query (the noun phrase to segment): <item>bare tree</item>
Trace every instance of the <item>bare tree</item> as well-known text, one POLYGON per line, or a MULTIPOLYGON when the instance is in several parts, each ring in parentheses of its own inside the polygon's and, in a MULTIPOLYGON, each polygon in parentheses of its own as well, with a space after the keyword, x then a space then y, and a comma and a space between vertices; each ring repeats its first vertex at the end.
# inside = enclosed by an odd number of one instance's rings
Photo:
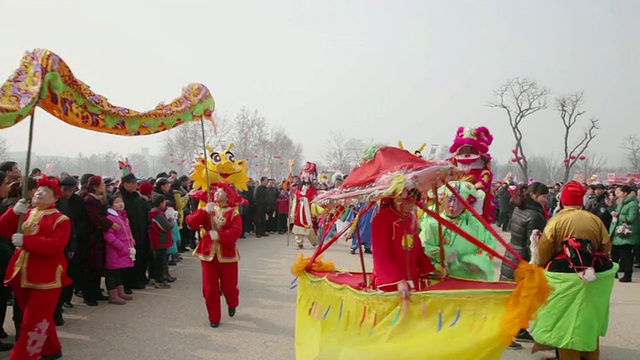
POLYGON ((236 159, 247 159, 247 166, 249 166, 249 173, 254 176, 261 174, 265 166, 265 160, 268 155, 265 152, 268 141, 268 129, 266 119, 256 110, 250 112, 247 108, 243 107, 235 116, 235 123, 233 127, 233 137, 235 141, 234 147, 235 151, 236 159))
POLYGON ((214 117, 216 125, 215 131, 210 134, 209 139, 209 145, 216 149, 222 149, 226 148, 229 143, 234 143, 233 134, 234 133, 233 120, 225 113, 221 113, 215 112, 214 117))
POLYGON ((362 139, 347 138, 345 134, 341 132, 330 129, 327 141, 327 150, 324 155, 326 161, 331 167, 336 168, 343 172, 347 172, 359 162, 364 146, 362 139))
POLYGON ((628 167, 630 167, 631 172, 636 173, 640 172, 640 137, 636 134, 631 134, 624 137, 621 144, 620 148, 624 151, 624 154, 628 162, 628 167))
POLYGON ((264 165, 263 169, 268 169, 268 175, 275 179, 280 180, 284 179, 288 175, 289 163, 288 165, 289 160, 294 160, 296 164, 300 163, 302 153, 300 144, 294 143, 292 139, 288 136, 284 127, 280 126, 272 128, 269 138, 265 147, 265 155, 263 159, 264 165))
MULTIPOLYGON (((171 169, 181 173, 185 173, 189 172, 192 162, 197 155, 203 153, 202 132, 202 124, 199 122, 190 122, 168 131, 165 137, 162 141, 162 153, 160 162, 171 169)), ((211 140, 213 132, 213 127, 209 124, 205 124, 205 140, 208 145, 211 140)), ((164 171, 170 170, 166 168, 164 171)))
POLYGON ((541 86, 534 80, 527 78, 516 77, 508 81, 498 89, 494 90, 495 101, 489 103, 488 106, 504 110, 508 117, 510 127, 514 136, 517 162, 516 163, 522 173, 524 179, 528 179, 528 161, 523 148, 523 137, 521 126, 524 120, 531 115, 539 111, 547 108, 547 98, 551 91, 547 87, 541 86))
POLYGON ((133 173, 138 177, 147 177, 155 175, 151 171, 147 157, 140 153, 128 154, 127 158, 131 164, 133 173))
POLYGON ((568 181, 572 167, 579 161, 584 161, 583 156, 587 150, 590 144, 597 134, 599 120, 593 118, 589 120, 590 123, 580 138, 581 139, 572 145, 571 132, 581 119, 580 117, 586 113, 582 109, 584 92, 577 92, 561 96, 555 99, 555 109, 558 112, 564 127, 564 173, 563 182, 568 181))

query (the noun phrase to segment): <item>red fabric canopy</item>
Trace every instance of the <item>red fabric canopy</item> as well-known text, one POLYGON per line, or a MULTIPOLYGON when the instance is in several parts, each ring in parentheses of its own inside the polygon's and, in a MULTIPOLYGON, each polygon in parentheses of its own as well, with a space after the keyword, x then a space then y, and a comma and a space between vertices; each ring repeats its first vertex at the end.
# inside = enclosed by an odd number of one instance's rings
POLYGON ((402 170, 412 170, 424 168, 430 165, 430 162, 415 155, 406 150, 394 147, 384 147, 377 150, 373 159, 359 165, 351 171, 342 185, 341 189, 347 189, 356 187, 360 187, 373 184, 377 179, 386 174, 396 172, 402 170))

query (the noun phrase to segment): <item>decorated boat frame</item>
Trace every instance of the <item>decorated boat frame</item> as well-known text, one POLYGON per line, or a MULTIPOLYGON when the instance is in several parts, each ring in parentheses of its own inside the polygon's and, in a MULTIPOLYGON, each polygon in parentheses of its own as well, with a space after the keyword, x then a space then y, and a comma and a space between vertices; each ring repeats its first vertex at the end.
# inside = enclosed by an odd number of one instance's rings
MULTIPOLYGON (((382 147, 376 151, 374 157, 353 169, 341 188, 321 194, 315 201, 316 205, 335 210, 357 203, 368 203, 357 214, 350 224, 319 245, 310 258, 299 253, 291 272, 297 276, 298 289, 295 337, 297 359, 352 359, 356 358, 377 359, 498 359, 519 330, 526 327, 550 292, 543 270, 524 261, 448 182, 462 177, 462 170, 445 161, 425 160, 405 150, 393 147, 382 147), (437 194, 436 188, 444 184, 457 198, 521 263, 512 262, 439 215, 437 199, 433 199, 433 206, 418 204, 425 213, 438 221, 440 228, 445 227, 516 269, 516 282, 489 282, 458 279, 446 275, 445 269, 428 279, 426 291, 413 292, 408 302, 403 302, 397 292, 381 292, 371 287, 370 274, 365 268, 362 244, 357 227, 359 217, 380 199, 399 196, 410 189, 418 189, 424 194, 437 194), (340 271, 335 269, 333 263, 322 260, 322 254, 347 231, 351 231, 358 241, 361 267, 360 272, 340 271)), ((337 213, 329 227, 340 217, 337 213)))

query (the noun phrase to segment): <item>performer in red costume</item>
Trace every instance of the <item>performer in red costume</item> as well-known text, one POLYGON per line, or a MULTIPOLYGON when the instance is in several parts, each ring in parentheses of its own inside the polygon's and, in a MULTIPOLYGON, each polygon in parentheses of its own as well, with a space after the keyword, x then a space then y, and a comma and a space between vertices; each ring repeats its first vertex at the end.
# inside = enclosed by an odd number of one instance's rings
POLYGON ((312 183, 313 179, 317 178, 316 163, 307 162, 301 171, 299 176, 301 183, 296 189, 291 201, 290 219, 294 225, 292 231, 299 249, 303 248, 305 239, 309 240, 312 245, 316 247, 317 240, 316 230, 313 223, 312 202, 317 195, 317 189, 312 183))
POLYGON ((491 156, 488 152, 494 138, 486 127, 481 126, 477 128, 471 128, 459 127, 453 144, 450 148, 450 152, 454 155, 450 160, 453 164, 467 170, 463 180, 474 184, 479 196, 473 208, 491 224, 493 218, 492 184, 493 176, 491 168, 491 156))
MULTIPOLYGON (((424 287, 421 278, 436 270, 430 260, 425 254, 417 231, 416 206, 412 199, 404 198, 396 199, 383 199, 378 214, 373 218, 371 226, 371 243, 373 255, 373 285, 380 290, 387 292, 399 291, 404 300, 408 298, 411 290, 419 291, 424 287)), ((419 202, 421 196, 419 191, 413 189, 407 195, 419 202)))
POLYGON ((20 336, 10 356, 11 360, 43 359, 48 360, 62 358, 62 351, 53 320, 53 316, 62 288, 72 283, 67 276, 67 263, 64 253, 71 230, 70 220, 55 208, 56 201, 60 197, 61 191, 58 180, 44 177, 38 180, 39 187, 34 195, 32 202, 35 208, 29 210, 25 200, 20 200, 13 209, 7 210, 0 218, 0 234, 6 238, 11 238, 16 250, 9 263, 4 282, 13 289, 17 303, 23 312, 20 336), (19 215, 25 215, 25 220, 22 226, 22 233, 13 233, 18 227, 19 215))
POLYGON ((220 289, 224 295, 228 308, 228 316, 233 317, 239 304, 238 275, 238 262, 240 258, 236 243, 242 234, 242 220, 236 207, 242 203, 242 198, 229 184, 220 182, 214 194, 214 202, 207 203, 205 208, 197 210, 186 217, 186 222, 189 228, 206 230, 205 234, 201 239, 193 253, 197 257, 201 260, 203 293, 209 317, 210 327, 219 328, 221 317, 220 289))

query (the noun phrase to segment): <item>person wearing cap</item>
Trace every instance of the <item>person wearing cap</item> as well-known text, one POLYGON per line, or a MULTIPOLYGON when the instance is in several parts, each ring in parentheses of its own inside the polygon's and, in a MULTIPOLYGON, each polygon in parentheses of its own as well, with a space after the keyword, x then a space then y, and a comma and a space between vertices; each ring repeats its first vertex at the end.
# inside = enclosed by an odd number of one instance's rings
POLYGON ((243 203, 243 199, 229 184, 220 182, 214 194, 213 202, 208 202, 204 208, 197 210, 186 217, 187 226, 193 229, 202 229, 206 231, 192 254, 201 260, 203 292, 211 328, 218 328, 221 320, 221 310, 220 293, 221 289, 228 307, 228 316, 233 317, 239 304, 238 275, 238 264, 240 256, 235 244, 242 234, 242 219, 236 207, 243 203))
POLYGON ((612 217, 609 210, 610 205, 607 202, 608 195, 606 189, 604 185, 600 183, 594 183, 589 186, 594 192, 594 196, 587 202, 585 206, 585 210, 592 213, 601 219, 605 226, 605 227, 609 228, 612 220, 612 217))
MULTIPOLYGON (((144 289, 148 281, 146 273, 149 264, 150 248, 148 238, 148 228, 149 224, 148 215, 149 210, 142 196, 142 183, 139 187, 137 180, 134 174, 130 173, 125 175, 121 178, 120 185, 117 193, 121 195, 125 204, 125 209, 132 235, 135 241, 135 247, 136 253, 133 267, 124 269, 123 284, 127 293, 132 289, 144 289), (140 193, 137 191, 140 187, 140 193)), ((149 196, 153 185, 146 183, 150 189, 149 196)))
POLYGON ((20 200, 11 210, 4 213, 0 218, 0 235, 10 238, 16 250, 9 263, 4 282, 12 288, 17 302, 24 314, 21 324, 21 331, 23 335, 19 336, 10 357, 11 360, 43 359, 48 360, 62 358, 62 349, 53 320, 53 316, 62 288, 70 284, 70 280, 67 276, 67 263, 64 253, 71 231, 71 223, 68 218, 55 208, 56 202, 61 195, 59 180, 43 177, 38 180, 39 187, 32 200, 33 207, 30 211, 25 200, 20 200), (19 220, 23 215, 25 220, 21 230, 17 232, 19 220))
MULTIPOLYGON (((608 324, 608 319, 610 296, 617 266, 610 270, 596 274, 595 280, 588 282, 584 281, 575 273, 545 272, 548 282, 554 289, 548 299, 548 303, 538 311, 538 319, 533 323, 532 334, 536 343, 533 350, 556 348, 559 359, 599 359, 599 337, 605 335, 608 324)), ((563 209, 549 220, 539 239, 537 259, 531 259, 535 264, 545 267, 555 258, 562 255, 562 241, 568 238, 578 238, 591 240, 595 252, 608 253, 612 245, 608 230, 597 216, 582 209, 586 189, 580 182, 570 181, 562 188, 559 199, 563 209)))
MULTIPOLYGON (((81 278, 78 264, 72 261, 74 256, 77 242, 79 222, 82 221, 84 214, 84 202, 82 198, 75 193, 78 183, 75 178, 68 176, 60 180, 61 191, 61 195, 56 204, 56 208, 71 220, 71 231, 68 243, 64 251, 65 256, 68 262, 68 274, 74 283, 81 278)), ((62 307, 73 308, 73 304, 71 302, 73 294, 74 285, 73 283, 62 289, 59 302, 54 315, 54 320, 58 326, 63 325, 62 307)))

